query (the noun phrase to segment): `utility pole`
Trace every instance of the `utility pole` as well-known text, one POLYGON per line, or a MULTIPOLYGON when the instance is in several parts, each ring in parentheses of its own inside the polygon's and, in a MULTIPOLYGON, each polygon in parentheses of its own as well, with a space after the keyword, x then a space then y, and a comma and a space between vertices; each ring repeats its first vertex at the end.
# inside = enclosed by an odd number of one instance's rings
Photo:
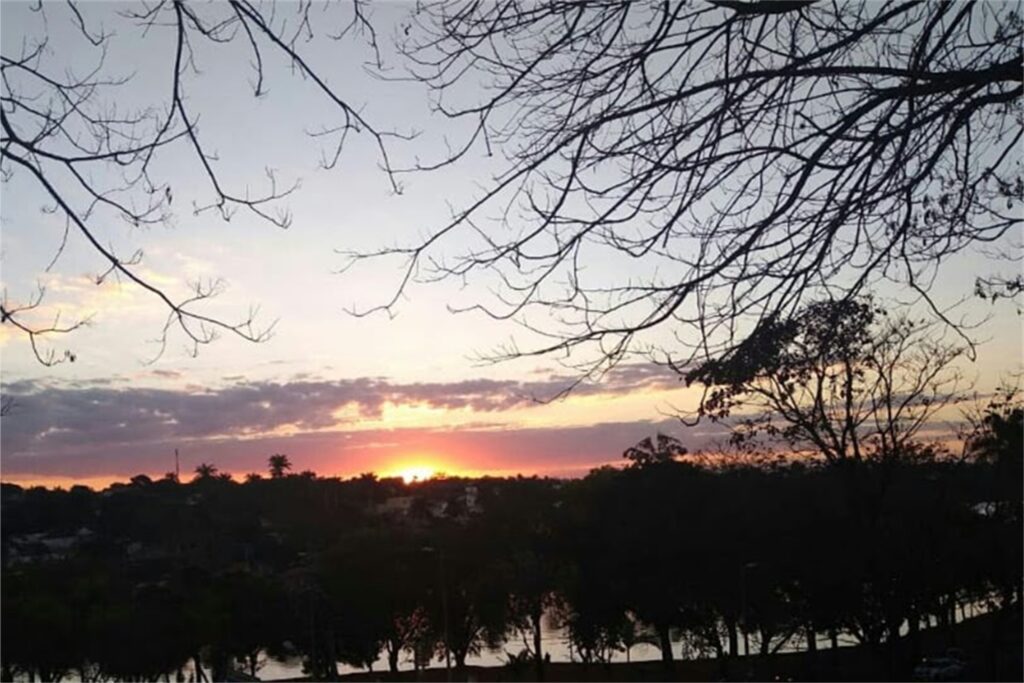
POLYGON ((175 481, 180 483, 180 476, 179 457, 179 453, 177 448, 174 449, 175 459, 175 467, 174 471, 175 475, 175 481))

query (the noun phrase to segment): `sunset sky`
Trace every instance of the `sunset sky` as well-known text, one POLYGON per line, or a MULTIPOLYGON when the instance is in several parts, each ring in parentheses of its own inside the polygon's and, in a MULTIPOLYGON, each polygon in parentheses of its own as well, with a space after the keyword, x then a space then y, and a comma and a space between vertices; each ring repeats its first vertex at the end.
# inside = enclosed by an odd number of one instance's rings
MULTIPOLYGON (((334 170, 318 169, 323 143, 305 134, 333 122, 334 113, 280 58, 267 63, 268 96, 253 99, 250 67, 238 44, 196 51, 201 72, 185 85, 201 119, 201 135, 219 155, 219 170, 238 192, 263 187, 266 166, 302 186, 282 204, 294 217, 285 231, 240 213, 230 223, 190 210, 193 202, 209 201, 210 190, 186 153, 171 148, 155 170, 173 186, 175 215, 168 227, 135 228, 111 222, 101 235, 125 255, 142 248, 145 272, 159 285, 181 293, 194 278, 224 278, 229 288, 207 310, 231 319, 258 305, 263 323, 277 322, 272 338, 257 345, 227 336, 192 358, 179 338, 152 364, 165 313, 152 296, 125 283, 94 284, 104 265, 74 232, 55 267, 45 272, 61 241, 65 225, 24 172, 3 185, 0 279, 11 301, 25 301, 41 283, 48 293, 37 320, 92 318, 91 326, 51 341, 59 352, 71 348, 78 360, 47 369, 36 362, 25 339, 0 325, 3 392, 16 402, 2 423, 2 479, 8 482, 101 485, 142 472, 157 477, 172 469, 176 447, 185 472, 206 461, 235 474, 264 470, 269 453, 287 453, 296 469, 346 476, 372 470, 386 475, 417 465, 457 474, 545 474, 574 477, 597 465, 621 461, 622 450, 659 430, 674 434, 692 449, 705 448, 722 433, 711 425, 685 429, 673 416, 680 409, 693 409, 698 394, 665 370, 631 358, 600 381, 584 384, 564 400, 546 403, 576 378, 555 359, 532 358, 494 365, 473 361, 511 339, 527 347, 532 339, 522 328, 477 314, 449 312, 488 296, 485 287, 451 282, 410 287, 395 316, 352 317, 346 311, 388 300, 400 276, 393 263, 378 260, 339 274, 345 260, 336 252, 411 243, 445 222, 453 208, 472 200, 502 163, 479 148, 454 167, 402 177, 403 194, 395 195, 367 136, 353 136, 334 170)), ((390 144, 398 166, 439 158, 466 130, 433 114, 423 85, 374 79, 362 67, 369 54, 360 39, 331 40, 321 37, 302 46, 306 58, 376 126, 401 132, 421 132, 414 140, 390 144)), ((976 274, 1007 267, 973 252, 949 261, 935 287, 936 300, 945 306, 967 298, 950 316, 978 326, 978 359, 962 368, 982 394, 1021 370, 1022 323, 1011 303, 993 306, 970 298, 976 274)), ((159 26, 146 35, 104 6, 106 26, 120 31, 106 62, 106 73, 135 74, 120 90, 123 105, 165 106, 174 44, 159 26)), ((88 69, 97 55, 57 6, 47 16, 53 70, 88 69)), ((14 43, 41 35, 41 16, 29 11, 29 3, 3 2, 2 41, 14 43)), ((386 63, 398 67, 387 45, 408 5, 380 3, 374 11, 386 63)), ((897 302, 904 293, 887 291, 878 294, 897 302)), ((587 264, 598 273, 617 264, 587 264)))

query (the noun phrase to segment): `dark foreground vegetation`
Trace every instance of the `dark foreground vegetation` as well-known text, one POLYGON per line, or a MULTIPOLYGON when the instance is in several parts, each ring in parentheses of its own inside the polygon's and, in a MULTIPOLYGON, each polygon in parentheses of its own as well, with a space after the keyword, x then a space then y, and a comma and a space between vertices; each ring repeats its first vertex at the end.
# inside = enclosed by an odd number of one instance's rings
MULTIPOLYGON (((710 658, 673 661, 670 672, 664 663, 656 661, 572 662, 553 662, 545 665, 544 673, 546 681, 712 681, 716 680, 795 681, 807 680, 862 681, 878 676, 877 666, 871 653, 863 645, 816 651, 789 651, 763 656, 755 652, 750 655, 732 658, 724 666, 721 661, 710 658)), ((941 657, 950 651, 959 652, 964 658, 955 680, 1020 680, 1021 632, 993 640, 994 614, 971 618, 952 627, 935 627, 919 631, 917 643, 922 653, 930 657, 941 657)), ((511 682, 535 680, 535 673, 528 668, 510 664, 503 666, 469 666, 460 680, 511 682)), ((342 681, 447 681, 448 677, 443 667, 422 671, 402 671, 396 674, 382 674, 374 672, 354 673, 342 676, 342 681)), ((919 675, 914 675, 915 680, 932 680, 919 675)))
POLYGON ((238 483, 205 466, 190 483, 140 476, 99 493, 78 485, 69 491, 3 485, 2 676, 55 680, 68 674, 90 680, 164 680, 194 660, 204 662, 220 680, 239 670, 257 675, 263 653, 301 658, 306 672, 316 679, 337 679, 339 662, 369 669, 382 653, 391 670, 421 668, 448 655, 456 676, 465 678, 467 658, 487 647, 503 648, 520 678, 563 677, 565 665, 546 662, 540 631, 544 618, 567 630, 575 659, 599 670, 611 657, 646 641, 662 648, 661 669, 638 675, 743 678, 754 661, 756 674, 841 679, 843 670, 876 679, 908 679, 928 637, 956 641, 956 624, 967 610, 987 614, 970 653, 982 678, 1020 676, 1004 650, 1021 632, 1021 410, 989 414, 964 458, 940 457, 926 447, 883 461, 712 466, 685 461, 669 438, 628 450, 629 467, 599 469, 582 479, 444 479, 409 485, 368 475, 344 481, 288 472, 287 458, 271 458, 271 476, 238 483), (829 646, 849 637, 859 643, 856 669, 837 669, 829 646), (680 659, 710 659, 698 669, 678 668, 680 659), (794 670, 792 649, 808 652, 794 670))

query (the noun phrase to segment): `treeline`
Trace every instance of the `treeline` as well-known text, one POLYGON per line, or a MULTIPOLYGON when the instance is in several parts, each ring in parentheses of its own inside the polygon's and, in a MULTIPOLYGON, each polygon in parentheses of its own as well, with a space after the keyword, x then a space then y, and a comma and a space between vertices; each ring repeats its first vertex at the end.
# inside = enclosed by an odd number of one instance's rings
MULTIPOLYGON (((938 457, 930 448, 916 448, 899 458, 855 463, 701 466, 658 446, 629 450, 629 467, 599 469, 582 479, 444 479, 409 485, 368 475, 348 480, 283 474, 288 461, 271 461, 274 477, 235 482, 208 467, 189 483, 140 476, 99 493, 78 485, 68 491, 3 485, 2 677, 53 681, 70 674, 85 680, 162 680, 192 663, 206 665, 218 681, 237 668, 256 676, 263 655, 301 658, 306 672, 321 681, 338 677, 338 662, 369 669, 382 655, 393 672, 411 660, 417 669, 447 655, 456 670, 485 647, 514 650, 523 678, 544 678, 543 619, 565 629, 578 660, 599 663, 644 641, 659 646, 668 667, 674 658, 718 657, 725 677, 738 675, 731 663, 747 649, 767 660, 785 646, 813 651, 851 636, 866 647, 880 677, 908 678, 924 627, 953 628, 958 607, 969 604, 994 612, 1003 632, 1019 630, 1022 571, 1020 410, 991 422, 969 458, 938 457)), ((811 663, 829 658, 823 652, 808 655, 811 663)))

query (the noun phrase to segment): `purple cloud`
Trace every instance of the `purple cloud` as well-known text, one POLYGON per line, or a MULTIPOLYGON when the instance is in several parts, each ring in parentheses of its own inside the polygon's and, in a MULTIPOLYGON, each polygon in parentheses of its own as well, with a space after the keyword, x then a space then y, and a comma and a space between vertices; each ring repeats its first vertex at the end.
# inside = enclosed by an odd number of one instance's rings
MULTIPOLYGON (((563 376, 526 382, 482 379, 431 383, 396 383, 383 378, 361 378, 332 381, 300 378, 285 382, 242 382, 223 387, 171 389, 89 383, 62 386, 43 382, 23 381, 6 384, 4 393, 15 401, 15 409, 4 420, 0 436, 5 474, 38 470, 46 461, 45 471, 59 472, 58 463, 68 471, 124 471, 130 461, 139 469, 151 469, 146 453, 165 453, 182 444, 202 444, 228 455, 252 451, 253 441, 276 443, 271 433, 285 427, 298 433, 293 444, 320 444, 327 438, 333 452, 348 450, 353 433, 382 440, 374 430, 360 430, 358 421, 379 417, 385 403, 426 406, 444 409, 467 409, 492 416, 555 395, 572 380, 563 376), (341 410, 347 415, 345 425, 335 416, 341 410)), ((676 376, 656 366, 624 365, 605 376, 600 384, 582 384, 574 393, 619 395, 637 391, 679 387, 676 376)), ((482 451, 503 453, 506 462, 522 462, 522 458, 494 444, 492 434, 509 434, 490 425, 459 429, 461 443, 467 448, 478 441, 482 451)), ((547 438, 570 430, 542 430, 544 437, 522 430, 518 432, 525 453, 551 450, 557 442, 547 438), (549 444, 532 443, 537 437, 549 444)), ((612 457, 633 442, 625 437, 611 441, 616 446, 599 457, 612 457)), ((439 447, 437 434, 428 430, 407 430, 407 434, 416 434, 439 447)), ((586 451, 590 447, 562 445, 556 449, 563 459, 571 449, 586 451)))

